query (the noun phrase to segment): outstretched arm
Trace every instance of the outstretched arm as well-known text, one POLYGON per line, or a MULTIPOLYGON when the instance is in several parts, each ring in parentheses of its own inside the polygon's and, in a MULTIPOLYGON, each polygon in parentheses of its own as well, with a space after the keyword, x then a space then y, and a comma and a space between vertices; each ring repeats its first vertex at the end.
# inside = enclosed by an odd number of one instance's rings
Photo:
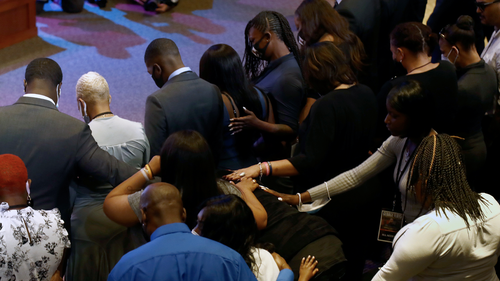
POLYGON ((252 211, 257 224, 257 228, 260 230, 264 229, 267 225, 267 221, 268 217, 265 209, 260 202, 252 192, 259 186, 256 181, 250 178, 246 178, 241 180, 238 184, 234 184, 239 190, 243 196, 241 198, 245 201, 252 211))

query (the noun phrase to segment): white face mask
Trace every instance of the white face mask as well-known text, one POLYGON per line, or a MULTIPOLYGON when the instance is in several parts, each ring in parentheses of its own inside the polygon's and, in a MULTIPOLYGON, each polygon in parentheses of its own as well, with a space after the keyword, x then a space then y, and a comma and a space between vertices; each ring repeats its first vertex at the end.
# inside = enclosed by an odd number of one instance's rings
POLYGON ((300 201, 297 207, 297 209, 301 212, 306 212, 310 214, 312 214, 316 213, 321 210, 322 206, 323 207, 331 201, 331 198, 329 192, 328 184, 329 183, 325 182, 325 186, 328 194, 328 198, 324 198, 316 200, 310 204, 302 204, 300 201))
POLYGON ((455 48, 451 48, 447 56, 444 56, 444 54, 441 55, 441 59, 446 61, 450 61, 451 63, 455 65, 456 62, 459 56, 459 51, 460 50, 456 49, 457 50, 457 54, 454 61, 452 63, 449 59, 449 57, 451 53, 454 49, 455 48))
POLYGON ((315 201, 310 204, 303 204, 299 205, 297 209, 301 212, 306 212, 310 214, 312 214, 316 213, 321 210, 322 206, 323 207, 331 201, 331 198, 325 198, 323 199, 319 199, 315 201))
POLYGON ((78 106, 83 118, 84 122, 87 124, 91 123, 90 122, 90 118, 87 113, 87 107, 85 102, 83 100, 84 107, 82 108, 81 109, 80 102, 78 102, 78 106))
POLYGON ((60 84, 58 84, 56 89, 57 93, 57 98, 56 107, 59 108, 59 104, 61 93, 61 88, 60 84))

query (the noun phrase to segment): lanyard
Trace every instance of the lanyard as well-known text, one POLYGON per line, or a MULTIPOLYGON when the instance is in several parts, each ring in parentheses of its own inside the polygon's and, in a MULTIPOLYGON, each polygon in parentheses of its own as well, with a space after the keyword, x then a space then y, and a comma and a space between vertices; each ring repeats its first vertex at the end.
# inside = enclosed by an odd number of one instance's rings
MULTIPOLYGON (((405 143, 401 152, 400 157, 398 164, 397 171, 398 173, 396 177, 396 188, 399 189, 399 185, 404 173, 408 167, 409 163, 413 161, 410 161, 413 159, 414 153, 416 149, 413 150, 408 160, 405 164, 403 168, 403 170, 401 170, 401 163, 403 160, 403 159, 405 152, 406 147, 407 149, 409 139, 408 138, 405 142, 405 143)), ((393 206, 393 210, 394 212, 396 201, 396 194, 394 195, 393 206)))

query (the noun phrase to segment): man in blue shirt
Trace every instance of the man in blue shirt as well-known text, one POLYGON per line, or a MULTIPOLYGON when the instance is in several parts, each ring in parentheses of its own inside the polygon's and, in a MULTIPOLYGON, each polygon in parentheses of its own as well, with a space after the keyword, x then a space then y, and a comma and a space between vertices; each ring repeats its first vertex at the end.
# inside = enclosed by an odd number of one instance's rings
POLYGON ((186 217, 186 212, 183 206, 179 191, 172 185, 165 183, 156 183, 147 187, 141 196, 140 203, 142 215, 142 225, 147 235, 151 238, 150 242, 124 255, 109 275, 108 281, 121 280, 139 280, 143 281, 150 280, 231 280, 256 280, 254 275, 240 255, 235 251, 215 241, 191 234, 187 225, 183 223, 186 217))

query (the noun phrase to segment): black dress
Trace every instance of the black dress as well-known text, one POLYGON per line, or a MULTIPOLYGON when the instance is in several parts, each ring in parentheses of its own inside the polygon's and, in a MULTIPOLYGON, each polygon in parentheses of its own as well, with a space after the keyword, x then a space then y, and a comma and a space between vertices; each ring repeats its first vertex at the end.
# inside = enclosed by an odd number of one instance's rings
POLYGON ((288 159, 298 171, 300 175, 293 178, 296 192, 302 192, 360 164, 368 157, 369 145, 374 135, 377 112, 377 106, 375 96, 369 87, 359 84, 346 89, 334 90, 319 99, 314 103, 308 116, 301 125, 299 133, 300 154, 292 158, 288 159))
MULTIPOLYGON (((346 89, 332 91, 319 99, 314 103, 308 116, 301 125, 299 132, 300 155, 288 159, 298 171, 300 175, 293 178, 296 192, 303 192, 309 188, 327 181, 341 173, 351 169, 363 162, 368 156, 369 147, 375 131, 377 112, 377 103, 373 91, 365 85, 359 84, 346 89)), ((360 280, 369 243, 376 234, 369 235, 370 230, 377 230, 376 226, 379 208, 378 203, 378 189, 377 182, 370 181, 357 188, 333 197, 331 202, 321 209, 317 214, 339 231, 343 246, 344 252, 348 261, 346 276, 346 280, 360 280), (363 217, 362 223, 358 220, 363 217)))

